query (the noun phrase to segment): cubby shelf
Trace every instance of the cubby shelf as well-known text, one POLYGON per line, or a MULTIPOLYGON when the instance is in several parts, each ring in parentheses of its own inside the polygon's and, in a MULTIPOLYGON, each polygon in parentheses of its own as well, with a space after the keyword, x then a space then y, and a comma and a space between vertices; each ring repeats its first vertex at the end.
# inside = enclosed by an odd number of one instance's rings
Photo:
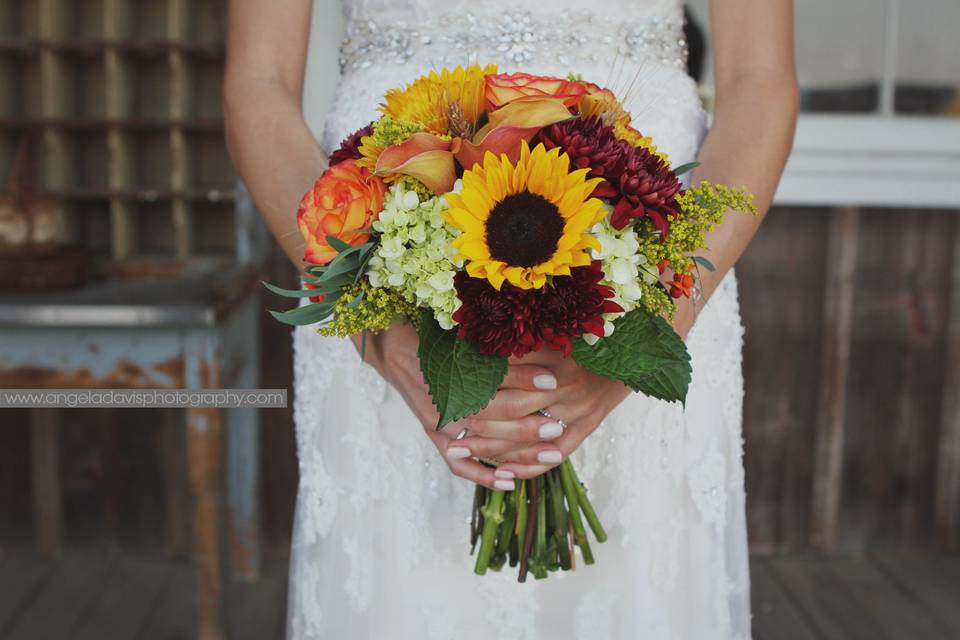
POLYGON ((29 145, 31 181, 22 186, 60 201, 66 221, 64 240, 82 245, 115 263, 155 256, 191 257, 232 254, 236 249, 233 216, 236 180, 224 144, 220 85, 223 70, 226 0, 24 0, 0 5, 0 83, 17 90, 0 93, 0 188, 8 188, 18 151, 29 145))

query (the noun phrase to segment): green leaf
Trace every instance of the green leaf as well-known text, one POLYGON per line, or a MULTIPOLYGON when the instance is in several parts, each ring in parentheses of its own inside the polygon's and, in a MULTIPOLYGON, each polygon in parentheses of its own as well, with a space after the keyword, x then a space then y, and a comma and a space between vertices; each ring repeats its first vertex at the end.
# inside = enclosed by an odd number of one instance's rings
POLYGON ((443 330, 429 311, 423 311, 418 329, 420 341, 418 352, 421 370, 430 392, 431 397, 440 414, 437 430, 442 429, 446 424, 482 410, 495 395, 507 372, 507 358, 482 355, 473 344, 457 338, 457 330, 443 330))
POLYGON ((704 257, 698 256, 694 256, 693 261, 699 264, 711 272, 716 271, 716 268, 711 261, 704 257))
POLYGON ((665 319, 637 308, 615 321, 615 331, 592 346, 581 340, 576 341, 573 351, 573 356, 577 363, 599 375, 622 381, 636 391, 646 395, 668 401, 685 401, 691 378, 690 357, 685 345, 665 319))
POLYGON ((678 176, 682 175, 700 166, 700 162, 694 161, 673 169, 674 175, 678 176))

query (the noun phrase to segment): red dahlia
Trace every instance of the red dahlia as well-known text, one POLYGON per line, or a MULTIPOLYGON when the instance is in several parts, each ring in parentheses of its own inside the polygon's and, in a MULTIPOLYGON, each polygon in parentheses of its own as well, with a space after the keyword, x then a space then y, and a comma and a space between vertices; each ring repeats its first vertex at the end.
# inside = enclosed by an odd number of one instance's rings
POLYGON ((588 266, 573 268, 570 276, 556 276, 543 288, 522 290, 505 282, 499 292, 485 279, 469 277, 464 271, 456 274, 455 283, 462 306, 452 316, 459 323, 458 334, 460 338, 474 343, 482 354, 520 357, 545 346, 558 350, 569 356, 573 347, 573 339, 587 332, 600 337, 604 336, 604 322, 601 314, 622 311, 621 307, 610 299, 615 293, 610 287, 598 283, 603 276, 599 260, 588 266))
POLYGON ((331 154, 328 162, 332 166, 349 159, 360 159, 361 155, 358 150, 361 143, 361 137, 372 135, 373 123, 371 123, 366 126, 356 131, 348 136, 341 142, 340 147, 331 154))

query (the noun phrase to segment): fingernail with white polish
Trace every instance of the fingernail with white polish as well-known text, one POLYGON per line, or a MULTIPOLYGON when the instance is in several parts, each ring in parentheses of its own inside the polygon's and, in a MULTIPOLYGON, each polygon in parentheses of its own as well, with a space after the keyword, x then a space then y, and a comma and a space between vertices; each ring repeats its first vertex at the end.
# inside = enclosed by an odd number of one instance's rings
POLYGON ((446 454, 448 458, 455 460, 469 457, 471 454, 470 450, 464 447, 452 447, 448 449, 446 454))
POLYGON ((542 425, 538 430, 538 434, 541 439, 552 439, 560 436, 563 432, 563 427, 560 423, 554 422, 550 422, 542 425))
POLYGON ((557 451, 542 451, 538 453, 537 458, 539 462, 551 464, 556 463, 560 463, 562 460, 562 456, 561 452, 557 451))
POLYGON ((494 476, 501 479, 512 480, 515 476, 514 472, 504 469, 496 469, 494 472, 494 476))
POLYGON ((542 390, 555 390, 557 387, 557 380, 552 374, 541 374, 534 376, 533 381, 535 388, 542 390))
POLYGON ((509 491, 515 489, 515 484, 513 480, 495 480, 494 485, 495 489, 503 491, 509 491))

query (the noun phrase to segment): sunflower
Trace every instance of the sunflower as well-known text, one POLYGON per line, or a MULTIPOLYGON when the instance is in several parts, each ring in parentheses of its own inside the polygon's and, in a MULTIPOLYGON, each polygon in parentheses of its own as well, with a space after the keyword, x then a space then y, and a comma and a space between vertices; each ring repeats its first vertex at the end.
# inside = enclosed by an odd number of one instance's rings
POLYGON ((599 199, 589 197, 602 178, 587 179, 588 167, 570 172, 570 158, 557 147, 549 151, 540 143, 532 151, 524 140, 516 166, 504 155, 497 157, 488 152, 482 164, 464 172, 462 192, 446 195, 450 208, 444 214, 446 221, 463 232, 452 243, 459 252, 457 258, 466 260, 466 271, 471 277, 486 278, 498 291, 505 280, 521 290, 544 287, 548 276, 569 275, 571 268, 591 264, 588 249, 601 250, 599 242, 587 231, 607 214, 599 199))
POLYGON ((484 109, 485 76, 497 72, 496 65, 479 66, 474 65, 465 69, 459 66, 452 70, 431 71, 428 75, 422 76, 403 89, 393 89, 387 92, 384 103, 380 107, 381 112, 397 120, 413 122, 423 126, 429 133, 448 134, 450 128, 449 121, 451 105, 457 104, 465 120, 472 125, 476 123, 484 109))

